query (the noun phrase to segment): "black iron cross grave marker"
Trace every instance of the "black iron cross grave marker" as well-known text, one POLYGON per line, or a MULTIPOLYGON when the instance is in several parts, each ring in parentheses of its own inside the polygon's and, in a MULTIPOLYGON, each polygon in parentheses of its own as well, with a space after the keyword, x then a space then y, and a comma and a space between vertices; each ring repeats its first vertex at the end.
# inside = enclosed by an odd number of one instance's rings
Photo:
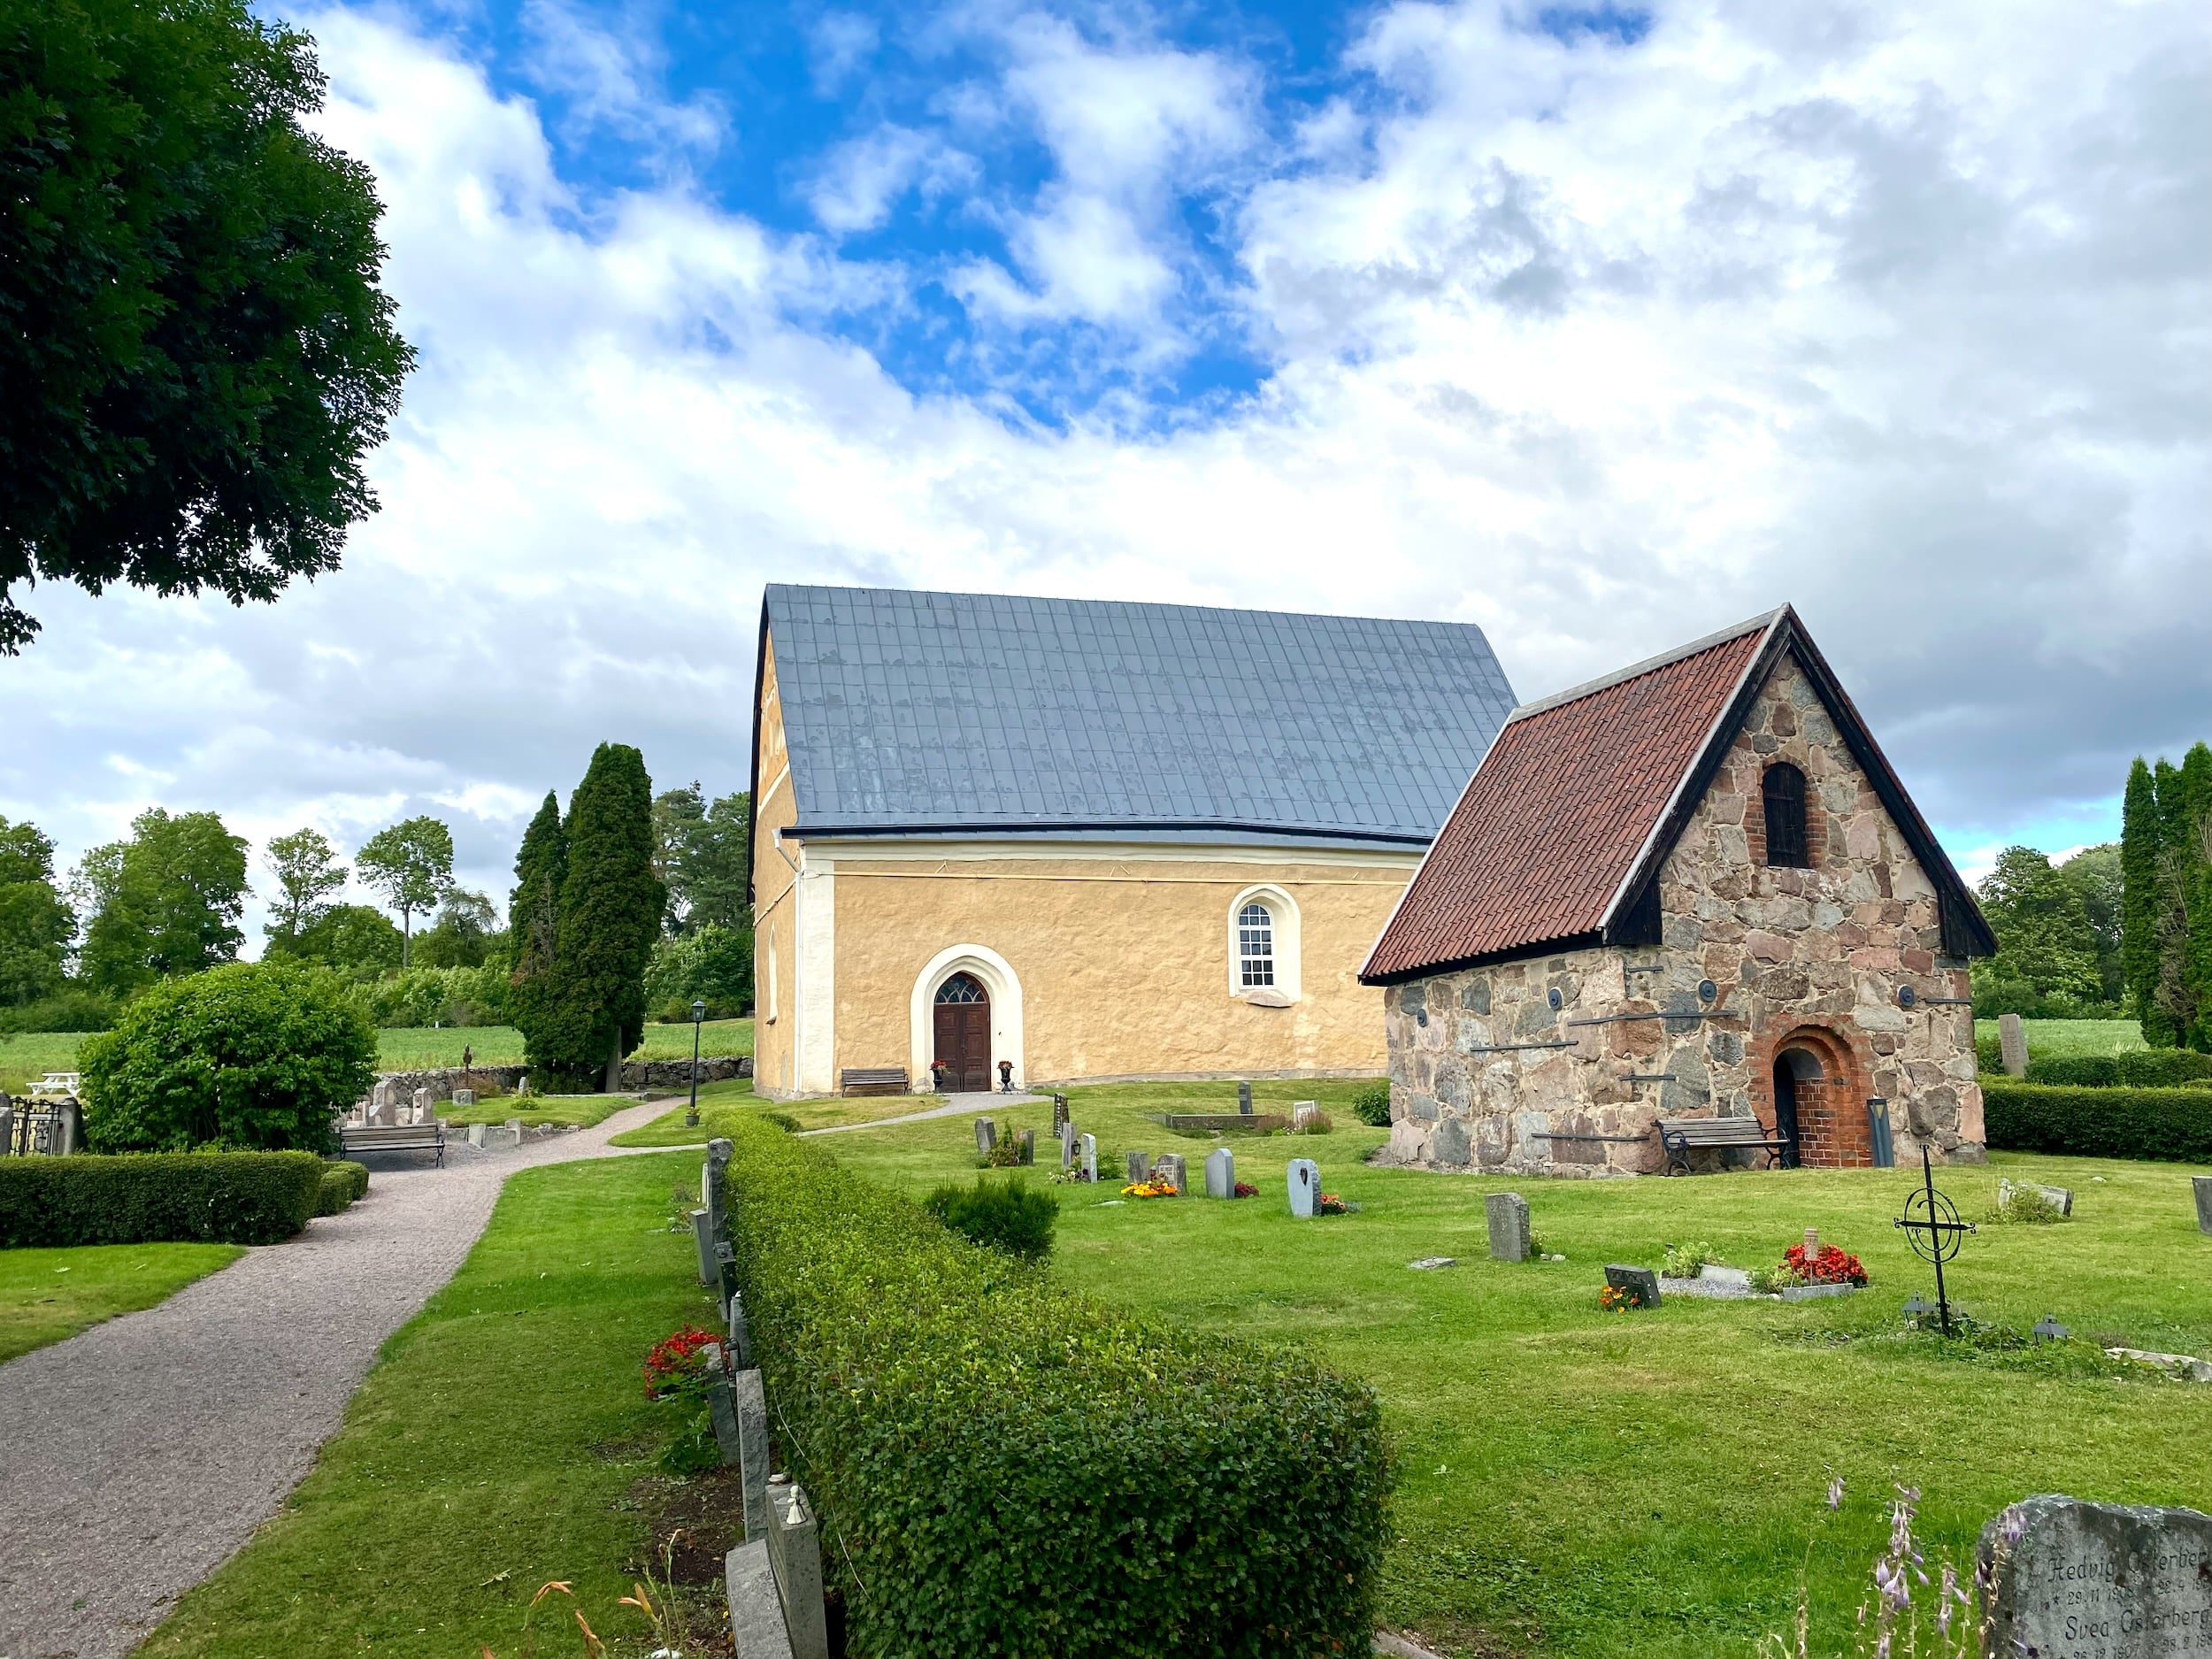
POLYGON ((1962 1222, 1952 1202, 1934 1188, 1929 1152, 1923 1145, 1924 1187, 1914 1191, 1907 1201, 1904 1216, 1895 1219, 1893 1225, 1907 1231, 1912 1250, 1934 1266, 1940 1329, 1947 1338, 1952 1333, 1942 1264, 1957 1255, 1963 1235, 1977 1232, 1975 1225, 1962 1222))

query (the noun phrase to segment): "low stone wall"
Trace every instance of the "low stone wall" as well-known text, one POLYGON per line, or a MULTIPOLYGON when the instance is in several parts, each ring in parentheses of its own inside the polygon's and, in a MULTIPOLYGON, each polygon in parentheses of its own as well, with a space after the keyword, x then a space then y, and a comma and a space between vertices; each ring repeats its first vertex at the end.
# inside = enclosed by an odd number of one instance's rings
MULTIPOLYGON (((456 1087, 473 1087, 480 1093, 494 1088, 511 1094, 531 1069, 525 1065, 476 1065, 465 1071, 459 1067, 378 1072, 378 1080, 394 1082, 403 1102, 418 1089, 428 1088, 434 1100, 449 1102, 456 1087)), ((688 1087, 692 1063, 687 1059, 677 1061, 629 1061, 622 1066, 622 1087, 626 1092, 654 1087, 688 1087)), ((699 1063, 699 1079, 704 1083, 752 1075, 752 1060, 746 1056, 703 1057, 699 1063)))

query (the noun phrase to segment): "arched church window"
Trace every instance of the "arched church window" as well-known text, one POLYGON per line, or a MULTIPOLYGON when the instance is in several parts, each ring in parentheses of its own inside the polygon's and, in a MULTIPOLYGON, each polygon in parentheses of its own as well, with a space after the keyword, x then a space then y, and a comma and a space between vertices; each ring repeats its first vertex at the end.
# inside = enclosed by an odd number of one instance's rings
POLYGON ((937 1004, 949 1005, 982 1003, 987 1000, 986 993, 978 980, 965 972, 953 974, 936 992, 934 1001, 937 1004))
POLYGON ((1803 772, 1792 763, 1778 762, 1766 768, 1762 783, 1766 864, 1771 866, 1808 868, 1806 781, 1803 772))
POLYGON ((1276 984, 1275 967, 1274 921, 1266 906, 1256 902, 1245 904, 1238 917, 1240 983, 1243 988, 1271 987, 1276 984))

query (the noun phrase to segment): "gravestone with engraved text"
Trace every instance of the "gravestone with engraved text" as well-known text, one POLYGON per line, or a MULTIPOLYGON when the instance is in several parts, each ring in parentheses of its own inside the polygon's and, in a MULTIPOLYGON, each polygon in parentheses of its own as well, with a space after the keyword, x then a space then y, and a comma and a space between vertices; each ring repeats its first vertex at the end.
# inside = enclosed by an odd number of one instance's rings
POLYGON ((2102 1504, 2056 1495, 2036 1495, 2009 1507, 1984 1528, 1978 1550, 1983 1594, 1982 1648, 1985 1655, 2037 1655, 2039 1659, 2174 1659, 2212 1653, 2212 1517, 2187 1509, 2102 1504))

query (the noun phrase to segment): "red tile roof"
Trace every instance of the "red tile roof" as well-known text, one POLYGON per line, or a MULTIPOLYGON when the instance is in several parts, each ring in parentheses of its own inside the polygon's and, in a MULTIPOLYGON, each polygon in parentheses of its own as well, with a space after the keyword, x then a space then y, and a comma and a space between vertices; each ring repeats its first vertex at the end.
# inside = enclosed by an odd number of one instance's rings
POLYGON ((1599 934, 1626 895, 1623 892, 1750 668, 1788 614, 1786 609, 1618 673, 1516 710, 1486 756, 1380 935, 1360 977, 1369 983, 1387 983, 1475 960, 1599 934))

